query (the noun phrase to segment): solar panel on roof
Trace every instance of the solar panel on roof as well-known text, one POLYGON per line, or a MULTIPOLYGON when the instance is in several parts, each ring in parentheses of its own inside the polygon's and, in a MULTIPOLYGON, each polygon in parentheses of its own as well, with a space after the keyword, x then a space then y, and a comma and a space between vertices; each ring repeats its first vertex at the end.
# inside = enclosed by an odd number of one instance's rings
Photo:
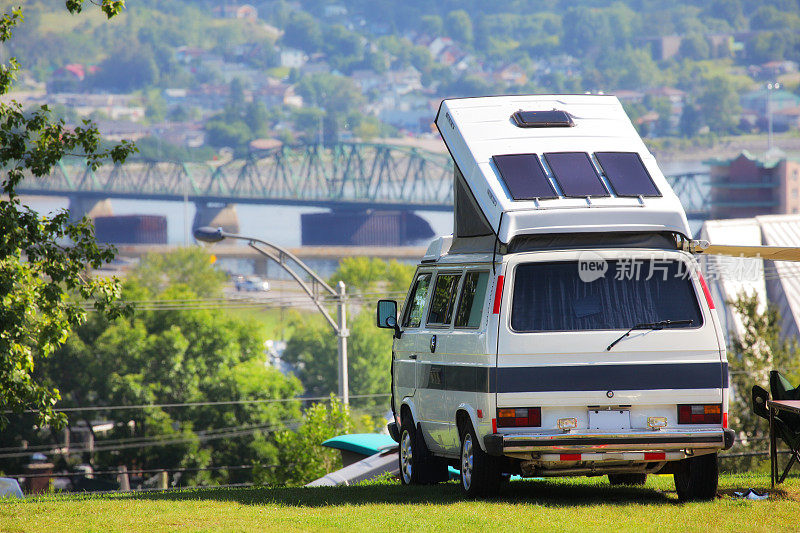
POLYGON ((574 125, 570 115, 566 112, 557 110, 541 111, 523 111, 521 110, 514 113, 512 117, 515 123, 518 127, 529 128, 556 127, 570 127, 574 125))
POLYGON ((514 200, 531 200, 535 198, 557 198, 558 196, 546 175, 537 154, 511 154, 509 155, 496 155, 492 158, 500 173, 501 177, 514 200))
POLYGON ((596 197, 609 196, 587 153, 581 152, 559 152, 544 154, 545 160, 553 172, 557 182, 566 197, 585 197, 592 196, 596 197))
POLYGON ((661 194, 644 165, 638 153, 632 152, 599 152, 595 155, 617 196, 642 196, 659 197, 661 194))

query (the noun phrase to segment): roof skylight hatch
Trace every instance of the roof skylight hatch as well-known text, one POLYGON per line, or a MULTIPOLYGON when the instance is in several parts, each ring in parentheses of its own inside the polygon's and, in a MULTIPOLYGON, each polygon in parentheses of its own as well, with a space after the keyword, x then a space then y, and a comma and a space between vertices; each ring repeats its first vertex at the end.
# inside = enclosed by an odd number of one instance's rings
POLYGON ((574 123, 569 113, 560 110, 540 111, 526 111, 520 110, 512 114, 512 118, 517 126, 523 128, 538 128, 561 127, 573 127, 574 123))

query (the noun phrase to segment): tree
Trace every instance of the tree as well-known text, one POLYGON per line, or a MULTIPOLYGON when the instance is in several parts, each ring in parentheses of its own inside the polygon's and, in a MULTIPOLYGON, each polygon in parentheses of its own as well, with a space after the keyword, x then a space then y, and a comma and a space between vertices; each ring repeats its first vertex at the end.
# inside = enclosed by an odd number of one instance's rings
POLYGON ((319 73, 303 77, 296 86, 297 91, 309 104, 323 109, 325 113, 323 120, 323 141, 327 144, 336 142, 342 117, 346 116, 358 108, 364 102, 364 97, 351 79, 339 75, 319 73))
MULTIPOLYGON (((315 397, 335 393, 338 389, 337 357, 337 338, 327 322, 312 320, 296 314, 290 322, 293 331, 283 355, 284 360, 294 365, 298 376, 308 394, 315 397)), ((348 340, 348 355, 349 389, 351 395, 382 394, 389 393, 392 338, 391 332, 387 330, 378 330, 375 326, 374 309, 370 308, 363 311, 350 320, 350 336, 348 340)), ((388 399, 360 398, 357 405, 364 409, 375 409, 380 405, 388 407, 388 399)))
POLYGON ((114 91, 127 92, 148 87, 154 84, 158 79, 159 71, 153 53, 149 47, 128 45, 116 51, 98 65, 98 71, 93 78, 94 85, 101 88, 114 91))
POLYGON ((394 260, 387 262, 379 258, 357 257, 349 257, 341 260, 337 269, 329 280, 331 286, 335 286, 340 281, 345 282, 349 294, 369 292, 384 289, 389 294, 401 292, 404 294, 408 288, 415 269, 413 265, 404 264, 394 260))
MULTIPOLYGON (((95 406, 101 409, 85 413, 80 411, 70 417, 69 425, 99 419, 114 422, 108 435, 96 436, 93 463, 103 471, 121 464, 150 468, 200 468, 212 463, 219 466, 260 463, 265 459, 254 435, 266 440, 272 433, 300 420, 300 402, 293 399, 302 392, 298 379, 265 365, 264 338, 254 323, 205 309, 218 303, 213 297, 220 295, 224 277, 215 272, 205 252, 197 249, 190 255, 184 250, 168 253, 160 260, 148 255, 132 272, 123 289, 123 298, 138 305, 134 315, 113 320, 95 314, 38 370, 44 379, 60 390, 67 407, 95 406), (246 402, 230 405, 200 405, 187 408, 165 408, 158 405, 191 402, 246 402), (111 405, 154 405, 144 409, 118 410, 111 405), (142 284, 154 277, 158 273, 155 283, 142 284)), ((210 474, 184 474, 179 482, 239 482, 249 479, 249 472, 221 471, 210 474)), ((0 447, 19 446, 23 437, 33 444, 46 443, 49 435, 38 435, 29 425, 13 432, 0 432, 0 447)))
POLYGON ((706 124, 707 124, 712 132, 723 134, 729 133, 738 125, 741 108, 739 102, 739 94, 736 83, 728 76, 721 74, 707 76, 704 82, 704 87, 697 100, 706 124))
MULTIPOLYGON (((759 385, 769 389, 768 380, 770 370, 777 369, 786 374, 795 382, 800 378, 800 347, 796 338, 782 339, 780 312, 773 306, 761 309, 757 296, 742 295, 735 301, 731 303, 743 326, 743 335, 733 338, 730 348, 729 359, 732 393, 732 398, 729 417, 730 427, 738 432, 737 443, 746 450, 765 450, 766 423, 752 412, 750 392, 753 385, 759 385)), ((752 466, 752 458, 742 458, 739 466, 752 466)))
POLYGON ((153 253, 146 255, 128 277, 129 282, 139 285, 151 293, 158 294, 179 283, 189 288, 200 297, 209 298, 220 297, 222 293, 222 285, 226 278, 225 273, 214 267, 210 255, 203 248, 192 247, 178 249, 169 253, 153 253))
POLYGON ((242 120, 236 120, 232 122, 228 122, 223 119, 214 119, 207 122, 205 126, 206 136, 206 142, 210 145, 219 148, 226 147, 237 148, 241 148, 254 138, 252 133, 247 124, 242 120))
POLYGON ((742 4, 740 0, 714 0, 709 6, 707 12, 708 17, 718 18, 725 21, 733 28, 738 29, 742 27, 744 21, 742 4))
POLYGON ((441 17, 437 15, 425 15, 420 18, 421 31, 426 34, 435 37, 442 35, 443 29, 443 22, 441 17))
POLYGON ((693 33, 682 37, 679 52, 680 56, 686 58, 694 60, 701 60, 708 59, 710 55, 710 47, 707 41, 702 34, 693 33))
POLYGON ((307 142, 314 142, 318 141, 321 133, 322 123, 325 113, 322 109, 311 107, 304 107, 300 108, 293 108, 291 112, 291 120, 295 130, 302 134, 307 142))
POLYGON ((307 409, 303 416, 302 422, 295 431, 283 431, 277 434, 268 454, 274 467, 273 471, 258 469, 254 472, 254 478, 262 482, 269 482, 282 485, 302 485, 342 467, 339 451, 321 446, 322 442, 333 437, 350 432, 353 428, 348 409, 332 397, 329 405, 318 403, 307 409))
POLYGON ((682 136, 688 138, 694 137, 699 131, 702 126, 702 117, 699 108, 687 102, 684 106, 679 121, 679 131, 682 136))
MULTIPOLYGON (((120 164, 135 148, 126 142, 106 150, 100 148, 100 136, 97 128, 87 121, 75 128, 68 128, 62 120, 54 120, 46 106, 25 112, 17 102, 0 103, 0 166, 5 170, 0 180, 4 197, 0 201, 0 354, 0 429, 8 423, 7 409, 19 413, 27 409, 35 410, 35 423, 60 425, 66 418, 56 412, 55 405, 60 397, 58 389, 42 382, 36 374, 38 365, 66 341, 71 330, 85 321, 87 315, 81 301, 88 301, 98 310, 114 316, 125 310, 114 304, 120 289, 118 280, 90 277, 86 268, 97 268, 114 258, 114 249, 97 247, 91 224, 87 219, 73 225, 66 210, 46 218, 22 203, 15 189, 27 175, 42 179, 64 156, 75 155, 85 158, 89 167, 97 168, 106 158, 120 164)), ((0 43, 11 39, 13 28, 23 20, 22 8, 15 8, 0 17, 0 43)), ((16 59, 12 58, 0 68, 0 95, 9 92, 19 67, 16 59)), ((98 5, 109 19, 124 8, 123 0, 98 0, 98 5)), ((69 13, 79 13, 83 7, 83 0, 66 0, 69 13)))
POLYGON ((473 25, 469 14, 463 10, 457 10, 449 12, 446 19, 446 26, 449 31, 449 35, 454 39, 466 45, 471 45, 474 39, 473 25))
POLYGON ((310 53, 319 51, 323 43, 322 32, 319 25, 313 17, 307 13, 300 11, 292 11, 288 18, 284 27, 284 34, 281 40, 285 46, 291 47, 303 50, 310 53))

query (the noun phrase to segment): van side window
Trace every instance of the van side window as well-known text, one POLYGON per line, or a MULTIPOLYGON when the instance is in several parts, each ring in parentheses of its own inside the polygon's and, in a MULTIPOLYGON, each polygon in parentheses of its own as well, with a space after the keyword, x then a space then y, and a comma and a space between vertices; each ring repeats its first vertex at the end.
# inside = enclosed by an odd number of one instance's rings
POLYGON ((423 312, 423 308, 427 298, 431 277, 431 273, 423 273, 418 276, 412 293, 409 300, 409 303, 403 323, 403 327, 408 327, 415 328, 420 326, 423 312))
POLYGON ((440 274, 437 276, 431 304, 427 322, 428 325, 446 325, 450 323, 457 289, 461 276, 460 272, 459 274, 440 274))
POLYGON ((465 276, 460 299, 456 314, 454 327, 459 328, 477 328, 480 326, 488 282, 489 272, 483 272, 469 271, 465 276))

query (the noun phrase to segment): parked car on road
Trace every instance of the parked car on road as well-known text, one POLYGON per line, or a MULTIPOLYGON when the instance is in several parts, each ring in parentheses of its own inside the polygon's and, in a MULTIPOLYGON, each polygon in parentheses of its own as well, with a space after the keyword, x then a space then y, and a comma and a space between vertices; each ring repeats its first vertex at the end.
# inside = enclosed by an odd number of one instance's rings
POLYGON ((234 280, 234 284, 237 291, 252 292, 265 292, 270 290, 269 282, 257 276, 246 276, 248 277, 239 276, 234 280))

